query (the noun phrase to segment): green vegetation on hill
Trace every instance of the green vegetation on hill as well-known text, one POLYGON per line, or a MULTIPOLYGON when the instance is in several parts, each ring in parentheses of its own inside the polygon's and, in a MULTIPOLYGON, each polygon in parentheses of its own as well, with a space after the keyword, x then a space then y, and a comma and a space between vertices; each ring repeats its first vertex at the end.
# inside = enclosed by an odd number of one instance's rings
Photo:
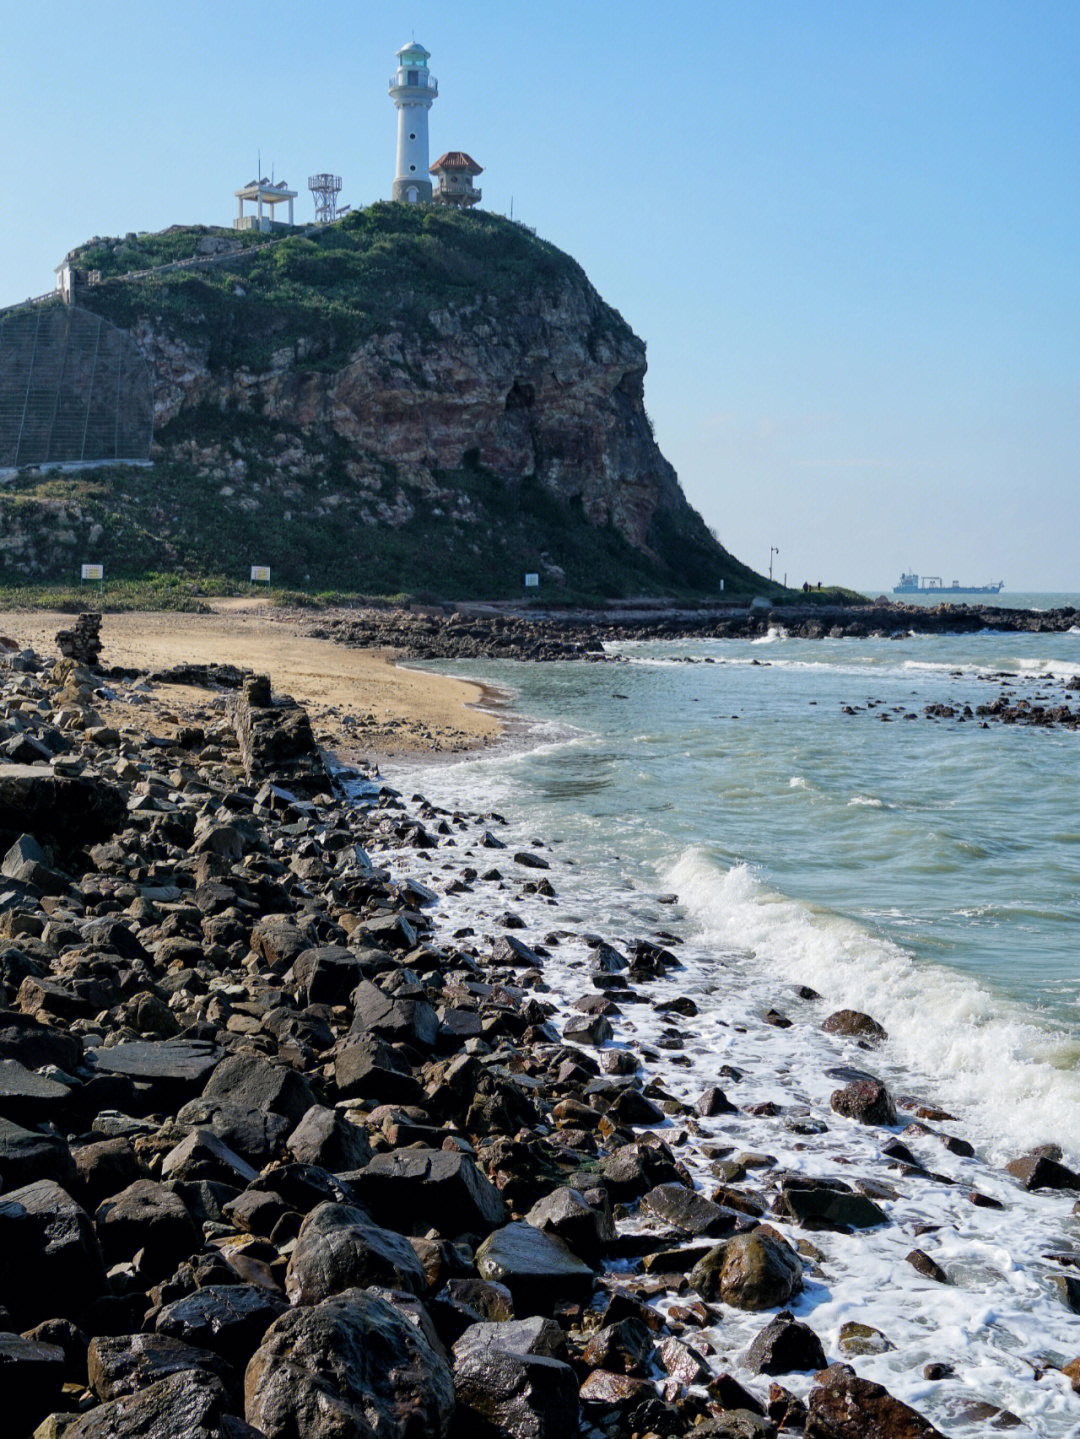
MULTIPOLYGON (((341 365, 359 342, 390 327, 407 325, 420 335, 430 330, 431 312, 476 303, 478 293, 495 302, 520 302, 538 292, 568 285, 588 287, 587 276, 572 258, 525 227, 481 211, 383 202, 352 213, 333 225, 317 227, 284 238, 190 226, 126 241, 99 242, 74 253, 76 266, 101 269, 103 279, 196 255, 198 242, 204 236, 248 238, 246 252, 127 283, 115 279, 79 293, 81 302, 125 329, 147 314, 181 337, 212 338, 208 361, 211 369, 245 367, 257 372, 269 369, 274 353, 304 341, 296 358, 302 368, 332 369, 341 365)), ((597 323, 629 335, 629 328, 614 309, 601 305, 597 323)))

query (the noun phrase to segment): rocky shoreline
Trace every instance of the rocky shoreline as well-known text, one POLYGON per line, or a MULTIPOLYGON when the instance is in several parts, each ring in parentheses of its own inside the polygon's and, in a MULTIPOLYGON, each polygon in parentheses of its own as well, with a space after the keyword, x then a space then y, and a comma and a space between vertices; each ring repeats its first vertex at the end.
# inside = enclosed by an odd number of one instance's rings
POLYGON ((533 661, 603 659, 604 644, 634 641, 757 638, 780 626, 791 638, 885 638, 924 634, 966 634, 991 630, 1012 633, 1060 633, 1080 624, 1080 612, 1071 608, 1043 611, 949 604, 934 607, 886 602, 852 606, 776 605, 727 605, 714 607, 634 606, 629 603, 602 611, 527 611, 518 606, 432 606, 334 609, 313 617, 301 611, 289 611, 289 620, 300 622, 309 635, 362 647, 388 647, 413 660, 506 658, 533 661))
MULTIPOLYGON (((563 871, 546 843, 515 841, 501 816, 436 806, 325 762, 305 711, 253 676, 228 677, 228 716, 201 728, 169 718, 167 694, 141 691, 159 721, 118 728, 102 721, 108 687, 99 672, 14 649, 2 670, 0 957, 0 1346, 11 1438, 390 1439, 556 1436, 762 1439, 783 1432, 823 1439, 898 1439, 944 1432, 858 1369, 894 1344, 878 1327, 848 1321, 830 1354, 814 1326, 788 1309, 827 1283, 832 1244, 892 1233, 912 1272, 933 1285, 953 1282, 931 1226, 912 1222, 923 1194, 950 1190, 972 1215, 991 1218, 1018 1197, 1046 1189, 1050 1205, 1080 1190, 1080 1179, 1048 1148, 992 1173, 941 1109, 889 1090, 868 1068, 885 1030, 852 1010, 812 1019, 849 1057, 826 1076, 822 1110, 745 1094, 742 1072, 724 1065, 692 1100, 656 1077, 661 1053, 677 1061, 699 1011, 681 989, 680 935, 665 926, 622 937, 556 928, 563 871), (768 1144, 839 1156, 849 1176, 784 1168, 768 1144), (436 921, 441 898, 476 896, 485 929, 436 921), (732 1315, 755 1331, 736 1353, 717 1338, 732 1315), (632 1015, 660 1026, 654 1048, 633 1039, 632 1015)), ((1080 1313, 1079 1257, 1064 1237, 1047 1260, 1064 1309, 1080 1313)), ((1006 1410, 974 1400, 954 1413, 963 1433, 1017 1426, 1006 1410)), ((775 1045, 775 1090, 785 1088, 783 1038, 794 1020, 772 1006, 759 1028, 775 1045)), ((1032 1367, 1031 1381, 1070 1395, 1071 1355, 1032 1367)), ((927 1363, 926 1383, 949 1384, 948 1363, 927 1363)), ((819 997, 808 990, 792 998, 812 1016, 819 997)))

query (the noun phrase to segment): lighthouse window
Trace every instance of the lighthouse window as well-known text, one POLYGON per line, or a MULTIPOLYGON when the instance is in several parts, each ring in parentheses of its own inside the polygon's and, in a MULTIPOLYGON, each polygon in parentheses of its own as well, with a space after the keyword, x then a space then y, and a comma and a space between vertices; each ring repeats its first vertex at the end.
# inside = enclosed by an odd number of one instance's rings
POLYGON ((410 164, 410 170, 411 172, 415 172, 416 168, 416 164, 412 164, 411 166, 410 164))
POLYGON ((407 81, 408 85, 414 86, 418 85, 418 72, 414 70, 409 70, 407 76, 407 81))

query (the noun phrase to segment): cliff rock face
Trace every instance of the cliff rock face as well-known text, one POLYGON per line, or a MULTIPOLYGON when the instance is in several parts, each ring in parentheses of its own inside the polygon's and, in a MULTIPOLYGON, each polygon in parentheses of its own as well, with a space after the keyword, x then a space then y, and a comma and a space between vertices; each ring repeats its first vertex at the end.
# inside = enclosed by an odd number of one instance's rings
POLYGON ((723 550, 685 500, 673 470, 656 445, 644 405, 645 347, 570 258, 519 225, 482 213, 386 204, 360 211, 333 226, 207 255, 205 232, 179 230, 92 244, 74 253, 80 268, 102 276, 78 301, 130 332, 150 368, 154 386, 156 478, 145 498, 138 479, 128 483, 128 514, 116 516, 129 548, 136 517, 156 546, 153 563, 228 566, 214 549, 215 536, 232 535, 235 550, 256 545, 288 582, 355 587, 418 585, 450 594, 519 593, 522 570, 535 569, 553 583, 607 593, 677 593, 756 588, 761 582, 723 550))

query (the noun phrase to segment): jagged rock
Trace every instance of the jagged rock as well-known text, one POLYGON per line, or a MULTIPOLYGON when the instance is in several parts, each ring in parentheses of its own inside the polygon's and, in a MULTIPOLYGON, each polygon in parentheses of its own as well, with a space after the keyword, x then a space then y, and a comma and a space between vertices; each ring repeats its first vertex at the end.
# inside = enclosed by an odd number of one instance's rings
POLYGON ((452 1151, 412 1148, 376 1155, 365 1168, 348 1178, 360 1201, 378 1223, 390 1225, 404 1233, 422 1233, 433 1227, 448 1237, 462 1233, 482 1233, 506 1221, 506 1207, 498 1191, 467 1155, 452 1151))
POLYGON ((945 1439, 941 1432, 914 1409, 893 1397, 879 1384, 856 1377, 847 1365, 833 1365, 817 1375, 817 1387, 811 1390, 808 1400, 809 1412, 805 1429, 806 1439, 945 1439))
POLYGON ((140 1333, 114 1336, 100 1335, 91 1340, 87 1353, 88 1382, 100 1401, 106 1401, 139 1391, 173 1374, 198 1370, 228 1379, 230 1369, 221 1357, 207 1349, 199 1349, 163 1333, 140 1333))
POLYGON ((1005 1165, 1008 1172, 1019 1180, 1026 1190, 1051 1189, 1080 1190, 1080 1175, 1060 1163, 1060 1154, 1053 1155, 1036 1150, 1005 1165))
POLYGON ((551 1354, 561 1341, 561 1331, 550 1321, 541 1319, 476 1325, 466 1331, 454 1347, 453 1381, 457 1407, 454 1432, 463 1436, 501 1435, 509 1439, 563 1439, 577 1432, 579 1419, 578 1387, 573 1368, 551 1354))
POLYGON ((853 1081, 844 1087, 833 1092, 830 1103, 834 1111, 865 1124, 884 1125, 895 1125, 898 1121, 895 1105, 884 1084, 874 1079, 853 1081))
POLYGON ((0 841, 7 845, 24 832, 63 850, 75 846, 92 844, 110 837, 123 827, 127 814, 125 799, 120 788, 98 777, 93 779, 56 775, 49 766, 15 763, 0 766, 0 841))
POLYGON ((610 1213, 610 1206, 590 1204, 578 1190, 561 1186, 536 1202, 525 1216, 527 1222, 537 1228, 560 1238, 588 1263, 598 1263, 606 1245, 615 1239, 615 1228, 610 1213))
POLYGON ((354 1288, 380 1284, 418 1294, 425 1289, 424 1271, 414 1249, 402 1236, 375 1225, 365 1211, 344 1204, 324 1203, 312 1210, 303 1223, 286 1271, 285 1290, 293 1304, 316 1304, 332 1295, 354 1288))
POLYGON ((286 1147, 296 1161, 336 1171, 345 1171, 359 1169, 371 1160, 371 1147, 364 1132, 355 1125, 342 1119, 332 1110, 320 1105, 313 1105, 287 1139, 286 1147))
POLYGON ((5 1118, 0 1123, 0 1182, 5 1190, 45 1179, 54 1180, 61 1184, 69 1184, 74 1178, 74 1162, 66 1142, 57 1135, 27 1130, 5 1118))
POLYGON ((201 1099, 221 1101, 236 1109, 268 1112, 281 1115, 295 1126, 318 1100, 304 1077, 285 1065, 272 1063, 261 1056, 252 1054, 238 1054, 225 1057, 213 1069, 202 1091, 201 1099))
POLYGON ((234 1367, 242 1368, 261 1342, 268 1326, 288 1308, 284 1299, 262 1286, 241 1284, 211 1284, 166 1305, 157 1313, 155 1324, 157 1332, 199 1349, 209 1350, 234 1367))
POLYGON ((582 1362, 589 1367, 611 1372, 622 1372, 645 1378, 654 1356, 655 1348, 651 1331, 641 1319, 630 1316, 604 1326, 591 1335, 582 1354, 582 1362))
POLYGON ((447 1360, 433 1348, 421 1330, 386 1300, 352 1289, 314 1306, 295 1309, 274 1322, 247 1367, 244 1389, 246 1419, 269 1439, 342 1439, 371 1434, 383 1439, 445 1438, 454 1406, 454 1388, 447 1360))
POLYGON ((783 1304, 802 1288, 802 1269, 798 1258, 783 1241, 760 1228, 746 1234, 738 1235, 714 1249, 694 1267, 690 1275, 691 1286, 706 1300, 719 1298, 736 1307, 751 1310, 771 1308, 783 1304))
POLYGON ((884 1353, 895 1347, 882 1332, 870 1326, 849 1320, 840 1326, 838 1348, 845 1357, 884 1353))
MULTIPOLYGON (((122 1396, 91 1410, 63 1431, 64 1439, 180 1439, 226 1439, 221 1421, 232 1412, 225 1388, 218 1376, 194 1368, 163 1378, 132 1394, 122 1396)), ((237 1429, 230 1432, 236 1439, 241 1439, 241 1432, 237 1429)))
POLYGON ((14 1437, 28 1434, 58 1403, 64 1381, 65 1355, 60 1347, 10 1333, 0 1332, 0 1409, 4 1430, 14 1437))
POLYGON ((656 1187, 645 1194, 642 1200, 643 1207, 684 1233, 695 1236, 728 1234, 732 1232, 740 1218, 735 1212, 724 1208, 681 1184, 664 1184, 656 1187))
POLYGON ((511 1290, 516 1310, 537 1310, 570 1299, 581 1298, 591 1290, 594 1273, 592 1268, 577 1256, 566 1243, 554 1235, 547 1234, 527 1223, 518 1221, 506 1225, 488 1237, 477 1251, 476 1264, 481 1277, 504 1285, 511 1290))
POLYGON ((790 1311, 783 1310, 763 1329, 757 1334, 744 1355, 743 1364, 753 1374, 779 1375, 797 1371, 818 1371, 826 1368, 827 1361, 819 1338, 809 1326, 794 1319, 790 1311))
POLYGON ((822 1179, 799 1175, 786 1177, 773 1207, 776 1213, 795 1220, 809 1228, 832 1229, 860 1229, 873 1227, 887 1222, 887 1215, 880 1207, 865 1195, 852 1191, 842 1180, 822 1179))
POLYGON ((398 1104, 419 1104, 423 1098, 423 1090, 407 1066, 390 1046, 372 1034, 352 1038, 339 1050, 334 1059, 334 1079, 340 1098, 365 1098, 377 1103, 398 1104))
POLYGON ((906 1261, 920 1274, 939 1283, 946 1284, 950 1282, 946 1273, 930 1256, 920 1249, 913 1249, 906 1257, 906 1261))
POLYGON ((95 1213, 95 1224, 107 1261, 113 1263, 128 1259, 141 1250, 143 1254, 142 1266, 151 1279, 158 1279, 172 1272, 178 1264, 197 1250, 202 1236, 180 1198, 170 1189, 150 1179, 140 1179, 99 1205, 95 1213))
POLYGON ((161 1178, 166 1181, 216 1180, 229 1184, 247 1184, 257 1176, 257 1171, 209 1129, 196 1128, 164 1156, 161 1167, 161 1178))
POLYGON ((98 1074, 116 1075, 130 1079, 144 1091, 148 1108, 172 1111, 199 1092, 221 1056, 218 1047, 210 1041, 180 1038, 154 1041, 130 1041, 86 1051, 86 1063, 98 1074))
POLYGON ((78 1319, 93 1299, 108 1289, 102 1255, 90 1218, 56 1182, 43 1180, 0 1195, 0 1294, 20 1329, 59 1316, 78 1319))
POLYGON ((435 1011, 427 1001, 422 999, 392 997, 368 980, 363 980, 357 987, 354 997, 354 1016, 350 1033, 359 1036, 370 1033, 387 1040, 403 1040, 422 1049, 429 1049, 435 1045, 438 1034, 439 1022, 435 1011))
POLYGON ((346 1004, 359 978, 359 963, 355 951, 339 946, 322 946, 305 950, 299 954, 292 967, 297 984, 301 987, 307 1004, 346 1004))

